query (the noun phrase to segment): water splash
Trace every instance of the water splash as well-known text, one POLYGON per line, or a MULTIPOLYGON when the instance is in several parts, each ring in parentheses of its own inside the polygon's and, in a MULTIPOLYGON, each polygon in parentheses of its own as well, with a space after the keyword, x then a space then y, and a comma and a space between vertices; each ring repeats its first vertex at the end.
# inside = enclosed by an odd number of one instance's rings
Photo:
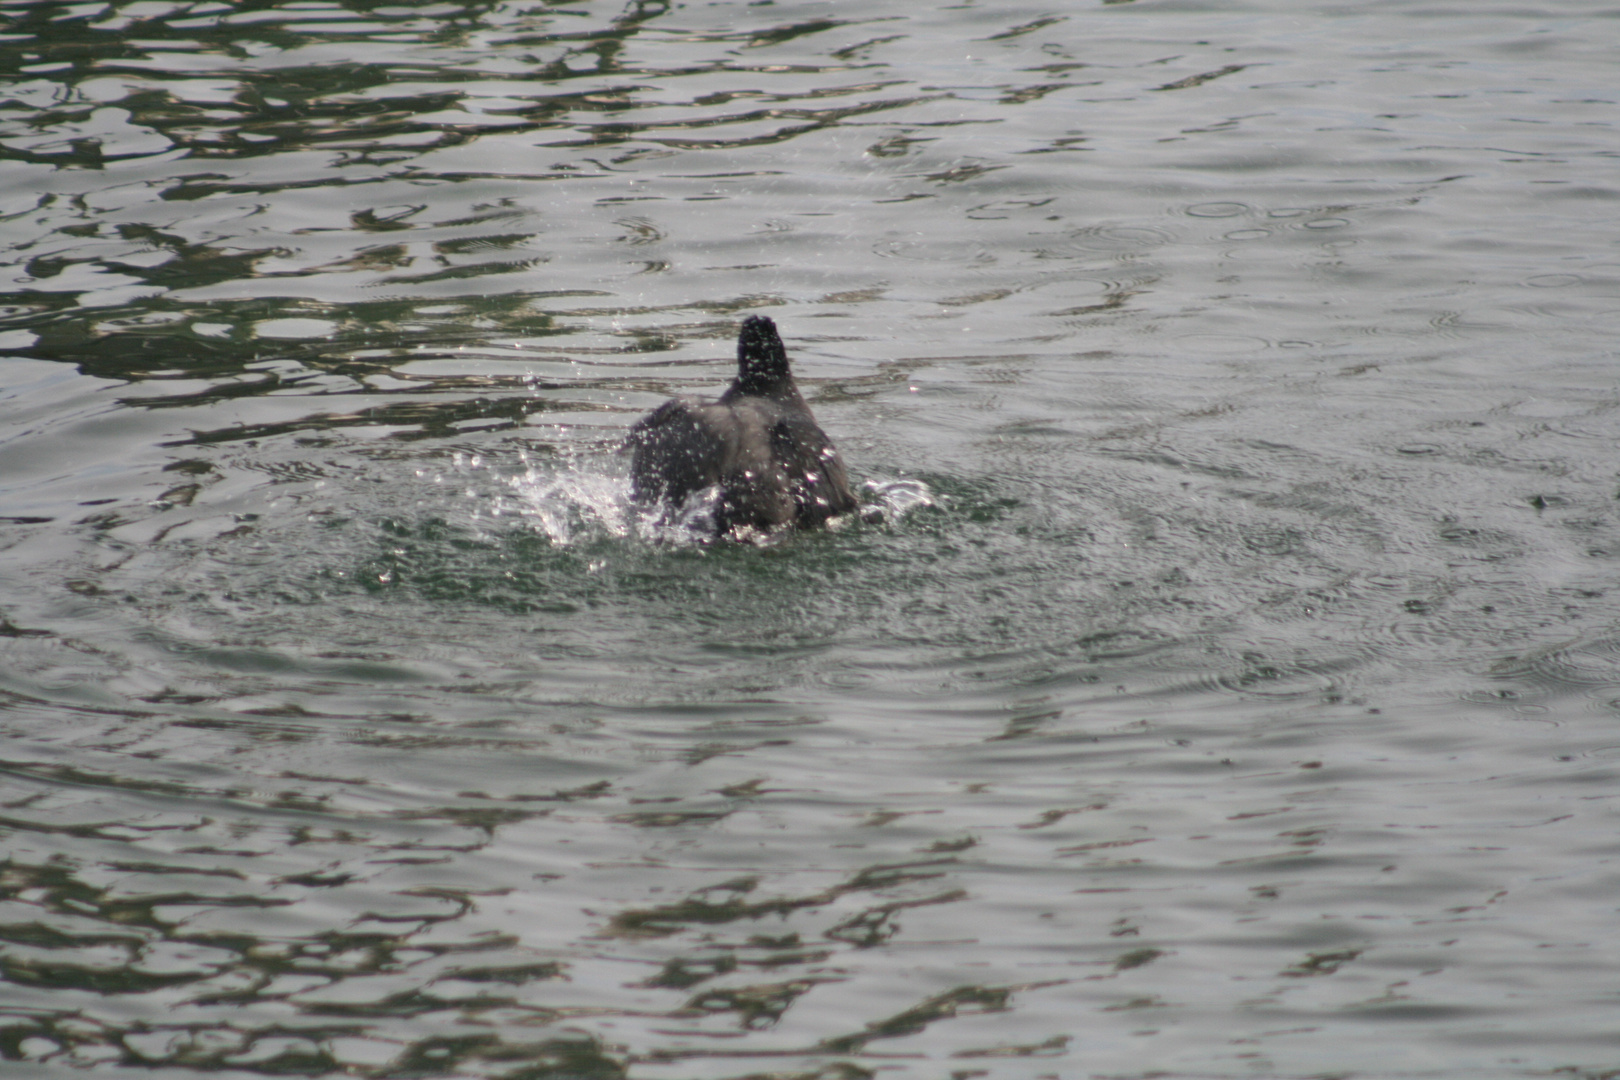
MULTIPOLYGON (((687 546, 712 543, 716 537, 715 516, 722 493, 717 485, 694 493, 679 506, 639 506, 632 498, 629 478, 594 461, 579 460, 556 464, 537 464, 526 461, 524 472, 506 478, 507 491, 496 496, 488 512, 494 517, 515 516, 531 521, 556 547, 567 547, 605 538, 632 538, 658 545, 687 546)), ((859 521, 871 524, 897 522, 919 509, 938 505, 938 498, 928 484, 915 478, 865 482, 861 487, 862 504, 858 513, 830 522, 835 530, 859 521)), ((758 546, 780 542, 791 530, 776 532, 737 528, 726 538, 758 546)))
POLYGON ((628 478, 579 462, 568 462, 560 469, 529 464, 523 473, 506 478, 510 495, 499 497, 491 512, 497 515, 519 515, 531 521, 555 546, 565 546, 605 536, 624 537, 637 531, 639 511, 631 499, 628 478))
POLYGON ((891 523, 901 520, 917 510, 939 505, 939 499, 929 485, 919 479, 897 479, 886 481, 868 480, 861 485, 862 499, 861 520, 871 523, 891 523))

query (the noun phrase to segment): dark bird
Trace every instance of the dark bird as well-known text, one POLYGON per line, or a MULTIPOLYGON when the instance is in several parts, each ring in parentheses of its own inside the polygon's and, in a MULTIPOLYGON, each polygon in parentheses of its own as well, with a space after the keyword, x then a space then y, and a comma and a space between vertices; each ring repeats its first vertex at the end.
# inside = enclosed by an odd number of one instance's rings
POLYGON ((679 508, 692 494, 718 488, 713 521, 720 535, 746 528, 767 532, 785 527, 813 528, 857 508, 843 463, 829 437, 820 429, 793 379, 784 345, 771 318, 753 315, 743 322, 738 341, 738 376, 716 402, 681 397, 670 399, 636 423, 630 433, 632 495, 641 505, 663 502, 679 508))

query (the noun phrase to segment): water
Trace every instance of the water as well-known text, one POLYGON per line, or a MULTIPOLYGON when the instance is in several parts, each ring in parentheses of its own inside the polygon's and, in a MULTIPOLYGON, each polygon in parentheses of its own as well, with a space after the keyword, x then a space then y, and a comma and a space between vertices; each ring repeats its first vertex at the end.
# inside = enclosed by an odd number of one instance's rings
POLYGON ((0 351, 0 1052, 7 1075, 599 1078, 1600 1077, 1619 1069, 1614 797, 1620 747, 1615 332, 1619 327, 1613 13, 1591 4, 976 3, 172 3, 0 3, 0 351), (765 545, 694 543, 629 508, 620 439, 667 393, 719 390, 740 318, 757 309, 778 321, 819 420, 840 445, 873 519, 765 545))

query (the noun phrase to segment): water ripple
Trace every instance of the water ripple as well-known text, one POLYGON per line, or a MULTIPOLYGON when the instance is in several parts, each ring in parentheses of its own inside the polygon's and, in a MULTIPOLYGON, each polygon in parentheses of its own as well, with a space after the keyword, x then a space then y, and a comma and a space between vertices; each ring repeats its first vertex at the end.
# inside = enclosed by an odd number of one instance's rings
POLYGON ((1614 964, 1605 800, 1616 778, 1613 162, 1605 25, 1487 2, 1443 11, 1375 4, 1344 20, 1265 0, 1247 14, 1115 2, 1048 11, 888 3, 822 13, 788 5, 448 3, 428 4, 8 4, 0 13, 0 758, 0 1055, 14 1069, 374 1077, 1111 1075, 1406 1075, 1412 1067, 1492 1080, 1607 1068, 1614 964), (673 515, 632 505, 618 448, 631 419, 671 393, 717 393, 734 373, 736 319, 760 309, 779 321, 803 387, 861 484, 863 513, 831 529, 754 544, 706 543, 702 499, 673 515))

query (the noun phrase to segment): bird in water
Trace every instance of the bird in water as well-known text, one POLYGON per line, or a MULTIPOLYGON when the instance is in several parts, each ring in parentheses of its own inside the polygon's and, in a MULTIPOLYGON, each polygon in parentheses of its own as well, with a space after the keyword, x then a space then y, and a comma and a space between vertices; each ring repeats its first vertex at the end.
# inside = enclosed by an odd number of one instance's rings
POLYGON ((718 535, 738 535, 749 529, 767 533, 789 527, 812 528, 858 508, 845 468, 832 442, 818 425, 792 377, 785 348, 772 319, 753 315, 743 322, 738 339, 738 376, 716 402, 683 397, 670 399, 636 423, 630 433, 632 497, 640 504, 666 503, 678 509, 692 495, 718 489, 712 517, 718 535))

